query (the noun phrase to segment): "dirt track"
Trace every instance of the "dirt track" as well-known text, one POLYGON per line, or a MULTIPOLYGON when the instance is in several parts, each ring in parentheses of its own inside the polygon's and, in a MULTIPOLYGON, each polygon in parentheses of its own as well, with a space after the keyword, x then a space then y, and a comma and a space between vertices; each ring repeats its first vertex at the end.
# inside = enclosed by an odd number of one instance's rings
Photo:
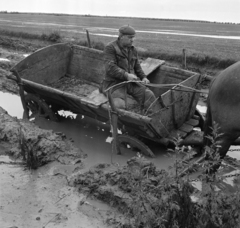
MULTIPOLYGON (((0 170, 1 174, 0 193, 0 221, 1 227, 16 227, 21 228, 30 227, 34 228, 41 227, 76 227, 76 223, 79 227, 102 228, 111 226, 106 223, 107 219, 115 216, 111 209, 96 201, 89 202, 83 194, 78 193, 74 187, 69 187, 67 177, 75 173, 84 168, 84 159, 86 156, 80 149, 75 147, 71 141, 64 134, 41 129, 31 122, 11 117, 5 110, 0 107, 0 170), (36 170, 27 168, 26 164, 30 165, 34 168, 40 167, 36 170), (104 210, 100 209, 104 206, 104 210)), ((19 46, 16 46, 20 42, 12 42, 10 47, 6 48, 0 47, 0 91, 5 92, 18 94, 18 86, 12 81, 7 79, 6 75, 10 74, 9 69, 22 59, 31 51, 38 49, 40 45, 29 46, 29 43, 23 43, 19 46), (15 50, 12 49, 15 45, 15 50)))

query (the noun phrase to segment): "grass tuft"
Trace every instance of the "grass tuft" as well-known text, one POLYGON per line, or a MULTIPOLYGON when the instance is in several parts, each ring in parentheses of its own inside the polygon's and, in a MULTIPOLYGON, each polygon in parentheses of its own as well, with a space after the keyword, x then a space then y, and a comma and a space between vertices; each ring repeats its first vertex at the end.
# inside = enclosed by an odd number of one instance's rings
MULTIPOLYGON (((219 58, 206 55, 193 53, 187 56, 187 64, 192 63, 190 64, 194 64, 200 67, 206 67, 206 66, 219 69, 224 69, 237 62, 236 60, 232 59, 221 59, 219 58)), ((182 61, 182 55, 180 54, 169 53, 163 52, 146 51, 142 51, 140 50, 139 52, 139 56, 142 58, 147 58, 147 57, 159 59, 169 61, 175 61, 173 62, 181 63, 182 61)))
POLYGON ((48 34, 43 33, 41 36, 41 39, 44 40, 52 42, 57 42, 55 43, 61 42, 62 38, 59 31, 54 31, 48 34))

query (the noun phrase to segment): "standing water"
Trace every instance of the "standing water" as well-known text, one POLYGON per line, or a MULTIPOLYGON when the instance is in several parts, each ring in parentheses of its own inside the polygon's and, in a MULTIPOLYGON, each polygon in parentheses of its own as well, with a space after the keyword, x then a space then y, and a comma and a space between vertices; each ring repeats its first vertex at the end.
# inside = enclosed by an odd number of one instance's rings
MULTIPOLYGON (((60 122, 54 122, 44 119, 40 118, 36 118, 34 121, 39 127, 45 129, 52 130, 56 132, 62 132, 69 138, 73 139, 75 145, 88 155, 84 162, 86 167, 87 168, 100 163, 116 163, 120 165, 125 165, 127 160, 136 155, 136 153, 128 149, 122 149, 122 155, 117 155, 114 153, 112 153, 111 143, 111 134, 110 129, 108 125, 97 120, 81 115, 77 115, 75 119, 67 118, 62 117, 60 122)), ((23 109, 20 98, 19 96, 6 93, 0 92, 0 106, 6 110, 8 114, 14 117, 21 119, 23 116, 23 109)), ((173 163, 173 158, 168 156, 168 155, 164 146, 152 144, 151 148, 157 158, 149 158, 158 168, 162 169, 166 169, 173 163)))
MULTIPOLYGON (((73 139, 75 145, 89 156, 85 159, 85 164, 86 168, 101 163, 116 163, 120 165, 124 165, 128 159, 136 155, 136 153, 128 149, 122 149, 122 155, 117 155, 114 153, 112 153, 111 143, 111 134, 110 129, 108 125, 97 120, 84 116, 80 115, 76 115, 75 119, 69 118, 61 118, 61 122, 54 122, 44 119, 40 118, 36 118, 34 121, 39 127, 45 129, 52 130, 56 132, 62 132, 69 138, 73 139)), ((7 93, 0 92, 0 106, 4 108, 12 117, 22 118, 23 114, 23 110, 20 98, 18 96, 7 93)), ((160 169, 166 169, 173 164, 174 158, 167 153, 166 148, 158 144, 152 143, 151 148, 156 157, 154 158, 147 158, 151 161, 160 169)), ((206 106, 200 102, 197 107, 201 113, 206 113, 206 106)), ((240 159, 240 152, 227 152, 230 156, 235 158, 240 159)), ((238 148, 238 146, 232 146, 232 148, 238 148)))
MULTIPOLYGON (((101 163, 116 163, 120 165, 125 165, 127 160, 136 155, 136 153, 128 149, 122 149, 122 155, 118 155, 112 152, 111 143, 111 134, 109 125, 106 124, 94 119, 81 115, 77 115, 75 119, 65 118, 60 121, 62 122, 52 122, 41 118, 35 120, 35 123, 42 128, 47 129, 51 129, 57 132, 60 131, 65 133, 67 137, 73 139, 75 145, 89 156, 85 159, 85 164, 86 168, 101 163)), ((155 154, 156 158, 149 158, 158 168, 163 169, 167 169, 171 164, 173 160, 168 155, 167 157, 166 148, 159 145, 153 145, 151 148, 155 154)))
POLYGON ((0 106, 8 112, 8 114, 14 117, 21 118, 23 117, 23 108, 21 102, 21 100, 19 96, 7 93, 0 92, 0 106))

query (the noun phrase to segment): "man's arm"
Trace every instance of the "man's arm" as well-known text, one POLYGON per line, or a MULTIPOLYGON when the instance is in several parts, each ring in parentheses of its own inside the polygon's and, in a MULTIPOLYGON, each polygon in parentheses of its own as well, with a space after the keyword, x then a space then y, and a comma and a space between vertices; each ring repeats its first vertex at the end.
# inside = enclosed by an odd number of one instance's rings
POLYGON ((125 80, 129 80, 127 79, 128 75, 127 72, 119 67, 118 68, 117 62, 117 58, 115 48, 114 49, 113 45, 107 45, 104 50, 105 66, 105 68, 107 76, 112 78, 119 79, 124 81, 125 80))
POLYGON ((146 76, 142 69, 142 68, 139 61, 137 51, 135 54, 137 58, 134 66, 134 70, 136 74, 141 80, 145 78, 146 78, 146 76))

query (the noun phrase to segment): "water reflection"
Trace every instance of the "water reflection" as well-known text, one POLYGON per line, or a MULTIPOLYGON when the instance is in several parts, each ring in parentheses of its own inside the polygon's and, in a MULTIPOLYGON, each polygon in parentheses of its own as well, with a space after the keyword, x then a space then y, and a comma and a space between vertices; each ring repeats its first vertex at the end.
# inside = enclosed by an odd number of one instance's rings
POLYGON ((206 114, 207 108, 206 106, 202 104, 198 104, 197 107, 197 108, 201 114, 202 113, 204 116, 206 114))
MULTIPOLYGON (((197 33, 192 33, 187 31, 173 30, 137 30, 138 33, 155 34, 173 35, 182 36, 199 37, 206 38, 221 39, 240 40, 240 36, 220 35, 203 34, 197 33)), ((111 29, 99 27, 88 27, 88 30, 91 31, 91 35, 99 36, 112 37, 116 37, 119 36, 115 34, 118 31, 115 29, 111 29), (109 32, 114 33, 114 34, 109 34, 109 32), (103 33, 98 33, 100 31, 103 33)), ((78 33, 85 34, 85 32, 78 29, 67 28, 65 29, 61 29, 62 31, 78 33)))
MULTIPOLYGON (((40 127, 46 129, 51 129, 56 132, 60 131, 64 133, 68 138, 72 138, 74 141, 74 143, 77 147, 82 149, 88 156, 85 162, 87 167, 100 163, 116 163, 120 165, 125 165, 127 160, 136 155, 136 153, 128 149, 122 149, 122 155, 118 155, 112 152, 111 144, 111 140, 112 136, 111 134, 109 125, 88 117, 84 117, 84 119, 82 115, 77 115, 75 119, 65 118, 61 118, 61 121, 57 123, 53 122, 40 118, 35 118, 35 123, 40 127)), ((173 158, 167 156, 166 152, 166 148, 158 144, 151 143, 150 146, 157 158, 150 159, 157 167, 163 169, 167 169, 169 165, 173 162, 173 158)))
MULTIPOLYGON (((38 118, 34 121, 39 127, 55 131, 60 131, 66 134, 68 138, 72 138, 76 146, 80 148, 89 155, 86 161, 87 166, 91 166, 98 163, 110 163, 112 162, 117 163, 120 165, 126 164, 127 160, 136 155, 136 153, 130 150, 126 149, 122 149, 122 155, 117 155, 114 153, 112 153, 111 143, 112 137, 110 130, 109 125, 101 122, 97 120, 80 115, 73 114, 73 118, 62 118, 60 122, 53 122, 43 119, 38 118)), ((23 109, 20 98, 19 96, 6 93, 0 92, 0 106, 4 108, 10 115, 18 118, 22 118, 23 114, 23 109)), ((174 159, 169 157, 165 147, 155 143, 151 142, 149 146, 157 158, 150 159, 158 168, 167 169, 172 163, 174 159)), ((203 114, 206 110, 206 107, 203 103, 199 103, 197 107, 203 114)), ((236 152, 228 152, 229 156, 240 159, 240 153, 235 151, 236 152)), ((67 115, 72 115, 66 112, 62 112, 62 115, 69 116, 67 115)), ((239 148, 239 146, 233 146, 230 148, 239 148)))
POLYGON ((8 112, 8 114, 14 117, 21 118, 23 117, 23 109, 20 97, 19 96, 8 93, 6 93, 0 92, 0 106, 8 112))

